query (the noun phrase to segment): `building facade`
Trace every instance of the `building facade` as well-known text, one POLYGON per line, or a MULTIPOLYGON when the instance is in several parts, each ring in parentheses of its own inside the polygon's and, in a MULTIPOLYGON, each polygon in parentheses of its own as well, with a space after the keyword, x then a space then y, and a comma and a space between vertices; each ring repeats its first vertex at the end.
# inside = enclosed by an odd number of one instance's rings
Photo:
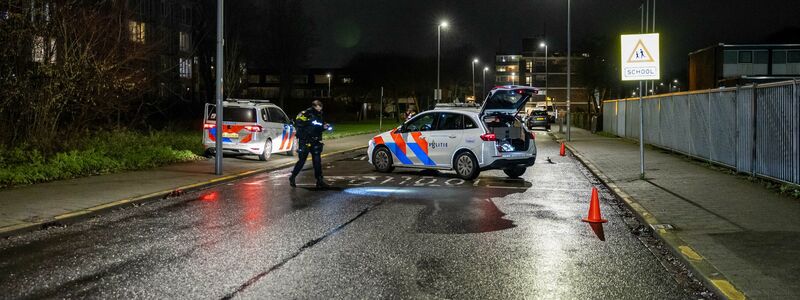
MULTIPOLYGON (((523 46, 520 54, 497 54, 495 58, 495 77, 497 85, 503 85, 512 84, 532 86, 540 88, 544 97, 539 97, 538 101, 547 101, 559 107, 566 107, 567 81, 567 57, 562 53, 550 48, 540 47, 541 39, 535 38, 523 39, 523 46)), ((583 53, 579 55, 573 55, 571 59, 571 88, 570 98, 575 107, 585 106, 589 104, 588 97, 581 70, 588 55, 583 53)))
POLYGON ((755 83, 778 81, 800 77, 800 44, 768 44, 734 45, 718 44, 689 54, 689 90, 698 90, 755 83))

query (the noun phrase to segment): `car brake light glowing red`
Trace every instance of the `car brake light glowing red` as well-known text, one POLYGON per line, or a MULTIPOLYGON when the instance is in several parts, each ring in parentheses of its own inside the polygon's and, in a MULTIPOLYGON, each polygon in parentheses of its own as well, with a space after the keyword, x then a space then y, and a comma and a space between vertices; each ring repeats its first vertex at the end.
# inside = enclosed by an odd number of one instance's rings
POLYGON ((493 133, 487 133, 480 136, 480 138, 484 141, 496 141, 496 135, 493 133))
POLYGON ((216 125, 211 123, 204 123, 203 125, 203 129, 212 129, 216 127, 216 125))
POLYGON ((259 125, 247 125, 243 127, 245 128, 245 129, 251 132, 260 132, 264 129, 259 125))

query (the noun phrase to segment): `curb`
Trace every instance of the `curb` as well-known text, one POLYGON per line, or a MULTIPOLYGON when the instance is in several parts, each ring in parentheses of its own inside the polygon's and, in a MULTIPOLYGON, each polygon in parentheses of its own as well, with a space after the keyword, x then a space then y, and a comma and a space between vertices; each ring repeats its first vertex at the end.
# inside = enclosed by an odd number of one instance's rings
POLYGON ((593 174, 598 178, 636 214, 639 220, 650 227, 655 232, 657 237, 668 246, 672 253, 679 258, 694 271, 703 282, 725 298, 734 300, 747 299, 746 295, 729 281, 726 276, 676 234, 664 228, 655 216, 629 195, 620 188, 607 176, 598 168, 572 146, 566 143, 566 146, 579 161, 593 174))
MULTIPOLYGON (((196 183, 133 197, 125 198, 83 209, 73 211, 58 215, 50 219, 44 221, 28 222, 24 222, 3 227, 0 227, 0 238, 6 238, 23 233, 35 231, 47 228, 47 227, 73 223, 97 215, 106 211, 117 209, 125 205, 133 205, 142 203, 157 199, 165 198, 168 196, 201 189, 210 186, 239 179, 261 173, 285 168, 294 165, 296 162, 289 162, 266 168, 249 170, 196 183)), ((359 146, 353 148, 322 154, 322 158, 368 148, 365 146, 359 146)))

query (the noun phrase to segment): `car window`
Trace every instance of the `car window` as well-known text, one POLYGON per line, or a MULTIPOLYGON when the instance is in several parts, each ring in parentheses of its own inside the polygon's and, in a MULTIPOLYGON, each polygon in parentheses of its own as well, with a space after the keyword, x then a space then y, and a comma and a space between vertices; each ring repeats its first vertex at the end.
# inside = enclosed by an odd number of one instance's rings
POLYGON ((451 113, 439 113, 439 117, 438 121, 437 130, 460 130, 464 128, 463 119, 463 115, 459 114, 451 113))
MULTIPOLYGON (((257 119, 256 108, 238 107, 224 107, 223 114, 223 121, 255 123, 257 119)), ((209 111, 208 120, 216 120, 216 107, 212 106, 209 111)))
POLYGON ((465 129, 469 129, 478 128, 475 122, 470 117, 464 116, 464 127, 465 129))
POLYGON ((436 114, 430 113, 426 114, 420 115, 410 121, 405 126, 405 132, 424 131, 428 131, 434 129, 434 123, 436 118, 436 114))
POLYGON ((274 107, 269 107, 268 109, 270 122, 281 123, 289 123, 288 119, 284 113, 279 109, 274 107))
POLYGON ((542 110, 536 110, 538 111, 533 111, 531 115, 538 116, 546 116, 547 114, 547 112, 542 110))
POLYGON ((269 122, 269 116, 267 110, 268 109, 262 108, 261 110, 262 120, 265 122, 269 122))

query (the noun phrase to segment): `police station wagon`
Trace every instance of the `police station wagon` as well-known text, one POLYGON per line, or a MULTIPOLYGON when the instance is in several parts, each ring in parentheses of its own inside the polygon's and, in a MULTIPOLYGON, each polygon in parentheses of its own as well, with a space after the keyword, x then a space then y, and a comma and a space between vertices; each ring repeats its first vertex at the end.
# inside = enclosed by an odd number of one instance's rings
POLYGON ((438 105, 434 110, 422 112, 395 129, 378 135, 369 141, 367 153, 371 164, 380 172, 390 172, 396 167, 427 169, 454 170, 459 177, 470 180, 478 177, 481 170, 502 169, 508 177, 516 178, 522 175, 528 167, 534 165, 536 154, 535 135, 526 128, 516 114, 532 96, 538 93, 537 88, 520 86, 501 86, 493 89, 480 107, 461 105, 438 105))
MULTIPOLYGON (((221 135, 224 153, 256 155, 261 161, 265 161, 274 153, 285 153, 291 156, 297 148, 294 128, 290 120, 282 109, 266 100, 234 99, 229 99, 223 102, 223 126, 221 135)), ((216 106, 212 104, 206 104, 205 111, 203 142, 207 154, 213 154, 215 150, 215 145, 219 130, 216 127, 216 106)))

